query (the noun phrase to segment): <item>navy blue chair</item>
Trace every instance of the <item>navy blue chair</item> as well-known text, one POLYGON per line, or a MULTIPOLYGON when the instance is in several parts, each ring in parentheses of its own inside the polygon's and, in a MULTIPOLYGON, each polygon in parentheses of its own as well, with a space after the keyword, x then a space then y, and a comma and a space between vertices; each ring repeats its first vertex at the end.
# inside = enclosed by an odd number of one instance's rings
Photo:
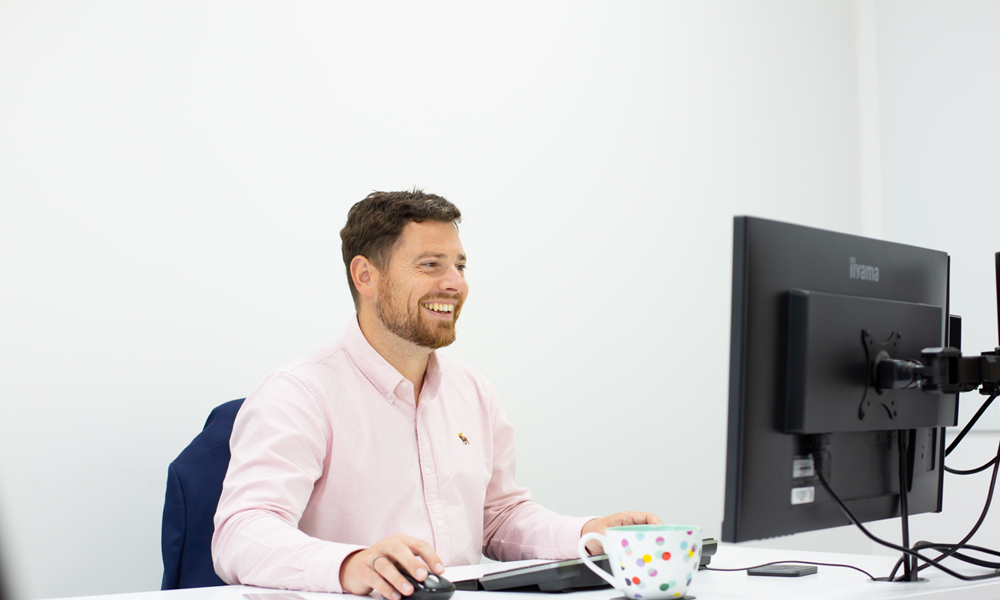
POLYGON ((161 590, 171 589, 218 586, 226 585, 215 573, 211 555, 211 541, 214 530, 214 519, 230 457, 229 443, 235 418, 244 400, 239 399, 227 402, 215 408, 210 414, 203 429, 169 466, 162 523, 161 548, 164 570, 161 590))

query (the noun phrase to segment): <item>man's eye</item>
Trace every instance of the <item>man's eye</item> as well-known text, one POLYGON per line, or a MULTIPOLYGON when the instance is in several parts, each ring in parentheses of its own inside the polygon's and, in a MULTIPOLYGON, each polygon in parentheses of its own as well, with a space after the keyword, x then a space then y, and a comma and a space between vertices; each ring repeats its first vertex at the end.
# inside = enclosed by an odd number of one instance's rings
POLYGON ((438 263, 431 261, 432 262, 427 262, 423 263, 424 266, 430 268, 436 268, 438 265, 438 263))
POLYGON ((456 268, 461 272, 465 272, 466 268, 466 265, 464 264, 459 264, 461 265, 456 265, 456 268))

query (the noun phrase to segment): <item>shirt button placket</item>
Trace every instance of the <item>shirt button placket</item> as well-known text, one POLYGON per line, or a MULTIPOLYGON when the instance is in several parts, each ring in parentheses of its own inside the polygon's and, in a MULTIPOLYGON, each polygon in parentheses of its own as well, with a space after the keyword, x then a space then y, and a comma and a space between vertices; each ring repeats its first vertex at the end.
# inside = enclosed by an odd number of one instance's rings
POLYGON ((449 540, 447 532, 445 517, 441 502, 436 471, 429 442, 429 435, 420 422, 420 417, 418 413, 417 422, 417 433, 420 463, 422 467, 424 478, 424 495, 426 507, 431 518, 435 549, 439 556, 447 561, 450 555, 449 540))

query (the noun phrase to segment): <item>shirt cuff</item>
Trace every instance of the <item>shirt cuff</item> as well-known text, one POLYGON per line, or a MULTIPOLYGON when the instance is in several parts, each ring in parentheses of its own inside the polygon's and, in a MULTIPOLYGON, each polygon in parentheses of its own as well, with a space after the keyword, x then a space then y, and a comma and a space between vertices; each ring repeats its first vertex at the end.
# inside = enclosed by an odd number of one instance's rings
POLYGON ((600 516, 586 516, 588 517, 571 518, 563 525, 563 529, 558 537, 560 541, 559 553, 567 558, 579 558, 578 543, 582 535, 583 526, 589 521, 596 518, 600 518, 600 516))
POLYGON ((326 544, 321 548, 311 554, 307 565, 306 572, 309 576, 308 587, 315 591, 324 591, 328 593, 344 593, 340 580, 340 570, 345 559, 351 554, 357 551, 366 549, 366 546, 360 546, 336 543, 338 544, 326 544))

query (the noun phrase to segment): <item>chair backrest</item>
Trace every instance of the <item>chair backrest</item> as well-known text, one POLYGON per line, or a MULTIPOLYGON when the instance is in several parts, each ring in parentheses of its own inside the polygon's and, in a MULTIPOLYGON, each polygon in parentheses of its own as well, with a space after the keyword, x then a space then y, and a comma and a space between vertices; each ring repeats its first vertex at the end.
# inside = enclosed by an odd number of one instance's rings
POLYGON ((211 555, 211 541, 214 530, 214 518, 230 458, 229 442, 235 418, 244 399, 237 399, 220 405, 211 412, 203 429, 169 466, 162 524, 161 547, 164 569, 161 589, 171 589, 216 586, 226 585, 215 573, 211 555))

